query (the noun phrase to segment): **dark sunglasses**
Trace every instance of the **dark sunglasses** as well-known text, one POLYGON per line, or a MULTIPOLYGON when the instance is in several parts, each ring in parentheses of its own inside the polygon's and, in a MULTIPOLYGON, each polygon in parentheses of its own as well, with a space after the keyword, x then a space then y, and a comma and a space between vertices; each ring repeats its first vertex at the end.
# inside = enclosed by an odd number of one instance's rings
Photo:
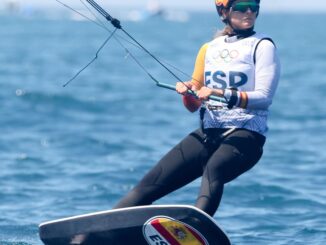
POLYGON ((236 4, 231 7, 231 11, 235 11, 239 12, 244 13, 249 9, 253 12, 255 13, 259 11, 260 5, 255 2, 241 2, 236 4))

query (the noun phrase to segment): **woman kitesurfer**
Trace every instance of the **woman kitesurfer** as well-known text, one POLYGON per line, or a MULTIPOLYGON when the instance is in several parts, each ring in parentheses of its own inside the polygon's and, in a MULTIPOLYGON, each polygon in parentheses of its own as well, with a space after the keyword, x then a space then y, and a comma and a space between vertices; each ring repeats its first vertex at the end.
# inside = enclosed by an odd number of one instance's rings
POLYGON ((267 124, 268 110, 271 104, 278 84, 280 73, 280 66, 276 48, 271 38, 265 35, 256 33, 254 29, 255 22, 259 12, 260 0, 215 0, 218 15, 225 24, 224 30, 213 40, 203 45, 198 54, 192 80, 184 83, 180 82, 176 84, 176 91, 183 96, 184 105, 191 111, 200 110, 201 127, 188 135, 159 161, 155 167, 146 174, 143 179, 114 207, 119 208, 151 204, 156 200, 202 176, 201 186, 195 206, 213 216, 219 206, 225 184, 233 180, 250 169, 258 162, 262 155, 266 134, 268 130, 267 124), (227 105, 208 99, 212 95, 223 97, 228 101, 227 105), (186 93, 190 89, 196 92, 196 98, 186 93))

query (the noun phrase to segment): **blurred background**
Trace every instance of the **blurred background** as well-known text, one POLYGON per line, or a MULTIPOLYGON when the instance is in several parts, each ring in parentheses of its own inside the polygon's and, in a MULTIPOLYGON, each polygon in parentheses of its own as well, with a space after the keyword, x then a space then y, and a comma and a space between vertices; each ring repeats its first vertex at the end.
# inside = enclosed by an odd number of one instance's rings
MULTIPOLYGON (((0 244, 41 244, 38 235, 38 224, 45 221, 69 216, 110 209, 168 150, 198 126, 198 115, 187 112, 182 105, 180 97, 174 92, 158 88, 135 63, 117 41, 112 39, 101 52, 98 59, 67 87, 61 86, 66 82, 94 57, 97 50, 110 34, 107 30, 91 21, 100 21, 88 9, 84 1, 60 0, 89 18, 84 17, 53 0, 41 1, 16 1, 0 0, 0 129, 0 244)), ((256 30, 270 35, 277 45, 282 65, 282 75, 279 87, 270 111, 269 131, 264 156, 256 167, 227 186, 220 208, 214 218, 228 234, 233 244, 264 244, 283 245, 308 244, 321 245, 326 243, 326 192, 324 187, 326 180, 325 153, 326 109, 323 102, 326 90, 326 54, 324 24, 326 20, 326 1, 303 2, 273 0, 261 2, 261 13, 257 21, 256 30)), ((213 1, 122 1, 99 1, 111 15, 120 19, 125 29, 176 72, 182 79, 189 80, 191 74, 197 53, 202 44, 211 40, 215 33, 223 27, 217 16, 213 1)), ((118 32, 115 36, 138 58, 159 81, 175 85, 176 80, 148 56, 133 45, 122 33, 118 32)), ((157 202, 161 204, 194 204, 201 180, 196 181, 157 202)), ((113 29, 108 23, 105 28, 113 29)))

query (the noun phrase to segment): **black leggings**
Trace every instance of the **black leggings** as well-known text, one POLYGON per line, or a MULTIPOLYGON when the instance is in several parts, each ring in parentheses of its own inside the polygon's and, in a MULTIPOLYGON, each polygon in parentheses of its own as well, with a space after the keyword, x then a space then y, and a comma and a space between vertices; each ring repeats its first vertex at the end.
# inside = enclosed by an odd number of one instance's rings
POLYGON ((221 136, 227 129, 209 129, 203 134, 202 130, 198 129, 190 134, 162 158, 154 168, 147 173, 144 177, 114 208, 120 208, 151 204, 156 200, 202 176, 202 181, 200 190, 197 201, 195 206, 200 209, 213 216, 219 206, 223 192, 224 184, 231 181, 250 169, 258 162, 262 155, 262 149, 265 142, 265 137, 257 133, 244 129, 237 129, 225 137, 221 136))

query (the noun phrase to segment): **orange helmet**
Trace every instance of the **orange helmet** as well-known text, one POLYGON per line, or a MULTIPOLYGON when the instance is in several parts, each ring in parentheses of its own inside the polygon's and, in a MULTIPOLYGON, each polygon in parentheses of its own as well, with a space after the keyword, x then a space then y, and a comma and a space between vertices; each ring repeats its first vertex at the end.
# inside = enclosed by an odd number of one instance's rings
POLYGON ((228 8, 234 0, 215 0, 216 6, 220 6, 226 8, 228 8))
MULTIPOLYGON (((229 8, 231 5, 235 0, 215 0, 215 2, 216 6, 224 8, 229 8)), ((256 0, 256 1, 259 5, 260 1, 260 0, 256 0)))

